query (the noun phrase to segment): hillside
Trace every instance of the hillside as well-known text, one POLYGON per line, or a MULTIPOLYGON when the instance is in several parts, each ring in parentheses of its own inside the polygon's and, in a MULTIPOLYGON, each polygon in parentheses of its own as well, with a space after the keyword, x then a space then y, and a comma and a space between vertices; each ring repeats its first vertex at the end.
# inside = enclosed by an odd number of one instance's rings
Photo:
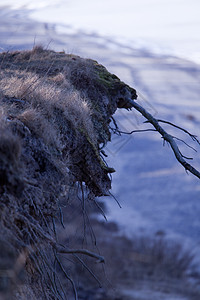
MULTIPOLYGON (((135 100, 137 96, 135 89, 130 87, 95 61, 64 53, 45 50, 41 47, 35 47, 30 51, 0 53, 0 97, 1 105, 0 136, 0 178, 1 206, 0 217, 1 223, 0 242, 1 295, 2 299, 64 299, 100 299, 146 299, 130 295, 128 286, 133 278, 139 282, 135 290, 151 278, 154 283, 161 277, 165 283, 172 279, 178 282, 173 289, 176 293, 188 293, 191 299, 198 299, 198 293, 188 285, 181 291, 180 287, 192 262, 192 256, 177 245, 166 244, 161 235, 153 241, 143 241, 138 238, 134 243, 126 238, 118 235, 117 225, 97 221, 97 212, 103 214, 104 206, 97 197, 110 196, 111 182, 111 174, 116 171, 106 163, 106 155, 103 150, 107 142, 111 140, 111 133, 119 133, 117 125, 113 116, 117 109, 130 109, 130 99, 135 100), (108 268, 108 280, 102 267, 104 260, 105 255, 108 268), (110 277, 120 292, 111 292, 110 277), (97 286, 104 285, 100 291, 97 286)), ((162 285, 159 280, 158 286, 162 285)))
MULTIPOLYGON (((112 116, 118 107, 126 107, 126 95, 135 98, 136 94, 135 90, 130 88, 113 75, 109 74, 105 68, 94 61, 82 59, 76 56, 44 50, 40 47, 36 47, 31 51, 4 53, 0 54, 1 76, 0 84, 1 100, 0 178, 1 182, 1 269, 12 273, 10 280, 4 283, 4 288, 8 293, 11 289, 10 284, 18 284, 18 278, 26 265, 26 281, 31 282, 33 290, 45 288, 49 281, 48 274, 51 270, 51 259, 55 258, 59 247, 57 241, 55 225, 61 211, 61 206, 65 205, 81 192, 84 199, 82 205, 87 200, 94 202, 96 196, 108 195, 111 184, 109 174, 115 171, 105 163, 101 150, 110 138, 110 131, 109 126, 112 116), (42 275, 42 280, 39 284, 39 279, 42 275)), ((53 291, 49 290, 47 298, 58 296, 57 288, 52 286, 53 291)))

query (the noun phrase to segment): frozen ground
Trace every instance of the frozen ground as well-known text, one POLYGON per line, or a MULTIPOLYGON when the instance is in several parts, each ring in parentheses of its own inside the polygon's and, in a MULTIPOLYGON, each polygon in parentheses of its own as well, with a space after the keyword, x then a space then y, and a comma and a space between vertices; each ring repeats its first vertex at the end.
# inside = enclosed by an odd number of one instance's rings
MULTIPOLYGON (((112 192, 121 204, 123 209, 120 209, 112 198, 105 198, 109 210, 108 219, 117 221, 121 225, 122 231, 130 235, 137 233, 155 235, 158 231, 170 238, 179 239, 194 249, 198 253, 200 246, 200 189, 199 180, 191 175, 186 174, 182 166, 177 163, 170 148, 166 144, 163 148, 162 140, 158 134, 150 132, 148 133, 139 133, 118 137, 113 137, 113 141, 107 147, 106 151, 109 156, 107 160, 110 166, 114 167, 117 171, 113 176, 113 188, 112 192)), ((120 44, 108 37, 104 38, 96 34, 88 34, 72 30, 70 34, 61 33, 57 34, 54 25, 44 24, 29 21, 24 13, 22 21, 21 12, 7 10, 0 11, 0 48, 6 50, 32 48, 33 44, 39 42, 52 49, 70 52, 95 59, 106 66, 110 71, 116 74, 124 81, 137 89, 139 93, 138 101, 156 117, 173 122, 187 129, 200 137, 200 65, 171 56, 153 54, 146 50, 133 49, 129 46, 120 44)), ((134 112, 119 111, 116 117, 123 132, 142 128, 142 119, 134 112)), ((190 138, 179 131, 167 127, 172 133, 198 149, 197 153, 180 142, 181 148, 184 155, 194 157, 193 165, 200 169, 200 146, 191 143, 190 138)))

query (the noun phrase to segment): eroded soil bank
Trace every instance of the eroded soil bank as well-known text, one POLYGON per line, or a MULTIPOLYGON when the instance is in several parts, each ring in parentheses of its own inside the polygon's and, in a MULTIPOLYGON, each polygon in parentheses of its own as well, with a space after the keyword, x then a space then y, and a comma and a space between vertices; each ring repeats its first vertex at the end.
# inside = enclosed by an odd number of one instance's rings
POLYGON ((184 299, 198 299, 198 290, 188 282, 188 272, 191 272, 192 256, 178 245, 171 244, 165 240, 161 233, 153 240, 146 237, 136 237, 133 241, 119 235, 116 224, 98 221, 95 214, 104 213, 104 206, 97 197, 109 195, 111 186, 111 173, 115 171, 112 167, 107 165, 103 148, 111 138, 111 134, 117 125, 113 117, 117 109, 129 109, 128 98, 136 99, 137 95, 134 89, 125 84, 95 61, 64 53, 44 50, 40 47, 35 47, 30 51, 5 52, 0 54, 0 97, 1 109, 0 132, 0 176, 1 210, 0 214, 1 224, 0 238, 1 256, 0 262, 1 276, 1 299, 72 299, 78 297, 82 299, 146 299, 144 290, 151 291, 153 299, 156 299, 156 289, 163 295, 170 293, 178 298, 184 299), (105 258, 105 266, 101 261, 105 258), (184 282, 184 289, 180 288, 184 282))
MULTIPOLYGON (((115 171, 109 167, 104 159, 102 150, 104 146, 111 137, 110 124, 112 116, 118 107, 127 108, 126 97, 137 98, 136 91, 123 83, 114 75, 108 73, 106 69, 95 61, 81 58, 77 56, 45 50, 41 47, 36 47, 31 51, 4 53, 0 54, 1 75, 0 79, 1 121, 0 157, 1 209, 1 268, 3 275, 2 289, 11 298, 11 293, 15 291, 14 285, 18 286, 18 280, 26 283, 32 291, 42 297, 42 293, 49 299, 61 298, 65 297, 64 291, 60 291, 62 285, 58 288, 57 267, 69 281, 73 282, 67 274, 60 260, 58 250, 61 241, 57 240, 56 224, 59 220, 62 224, 62 207, 81 196, 82 214, 87 214, 85 201, 97 203, 94 197, 108 195, 111 187, 111 180, 109 174, 115 171)), ((77 253, 68 249, 66 253, 77 253)), ((75 295, 76 289, 72 283, 75 295)), ((77 204, 72 211, 76 209, 77 204)), ((81 244, 78 249, 82 248, 81 244)))

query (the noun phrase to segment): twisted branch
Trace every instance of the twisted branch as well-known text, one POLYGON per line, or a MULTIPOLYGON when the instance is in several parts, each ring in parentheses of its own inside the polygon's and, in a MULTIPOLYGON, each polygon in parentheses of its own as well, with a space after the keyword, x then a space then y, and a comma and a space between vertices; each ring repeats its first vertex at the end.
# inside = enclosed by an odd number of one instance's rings
POLYGON ((178 147, 178 146, 174 140, 174 137, 166 132, 160 125, 159 122, 161 122, 166 123, 175 127, 182 130, 191 136, 192 139, 199 143, 199 142, 196 137, 197 136, 192 135, 187 131, 178 126, 177 126, 172 123, 166 121, 160 120, 155 119, 152 115, 141 106, 133 100, 129 98, 129 102, 132 106, 134 108, 144 116, 148 121, 145 121, 151 123, 156 130, 157 131, 161 134, 162 138, 169 143, 173 151, 176 158, 180 164, 184 167, 186 171, 188 171, 200 179, 200 172, 197 170, 195 168, 185 161, 184 157, 178 147))

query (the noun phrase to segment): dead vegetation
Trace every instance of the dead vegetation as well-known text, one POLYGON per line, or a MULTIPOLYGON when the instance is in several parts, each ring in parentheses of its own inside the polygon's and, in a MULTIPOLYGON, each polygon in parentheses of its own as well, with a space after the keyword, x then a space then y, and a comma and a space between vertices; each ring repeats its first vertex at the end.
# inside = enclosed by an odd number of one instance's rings
MULTIPOLYGON (((82 207, 77 207, 71 216, 69 224, 65 223, 65 229, 59 231, 59 239, 64 241, 70 247, 77 247, 77 242, 87 246, 90 249, 96 252, 100 251, 105 259, 105 265, 95 263, 88 257, 72 255, 64 259, 63 263, 66 269, 70 270, 77 286, 78 293, 81 299, 95 300, 96 299, 124 299, 134 300, 138 298, 133 296, 126 297, 122 291, 127 289, 134 290, 141 289, 140 299, 144 299, 142 290, 148 286, 151 291, 157 290, 164 294, 178 295, 180 299, 187 296, 191 299, 197 300, 199 297, 198 284, 191 285, 188 280, 191 276, 195 275, 196 266, 194 262, 194 255, 191 250, 185 248, 177 242, 168 240, 164 235, 146 236, 135 236, 130 239, 120 234, 115 223, 109 223, 105 221, 100 222, 92 218, 84 231, 84 217, 80 218, 83 214, 82 207), (84 297, 85 289, 87 290, 87 297, 84 297), (65 237, 68 232, 68 238, 65 237), (99 288, 103 286, 103 290, 99 288)), ((90 210, 90 204, 87 200, 85 205, 87 213, 90 210)), ((66 217, 68 208, 64 208, 64 213, 66 217)))
MULTIPOLYGON (((31 51, 4 53, 0 54, 0 100, 1 106, 0 135, 0 153, 1 209, 0 213, 1 227, 1 259, 6 261, 9 254, 11 264, 1 265, 3 284, 2 291, 7 295, 7 299, 11 299, 15 290, 14 285, 18 286, 19 271, 23 273, 22 282, 26 287, 31 284, 33 296, 39 299, 65 299, 66 296, 57 274, 57 267, 70 282, 76 299, 76 289, 72 280, 64 269, 57 252, 73 253, 73 251, 58 244, 55 225, 59 219, 62 224, 61 202, 73 199, 77 192, 75 187, 78 182, 82 189, 82 195, 87 188, 89 201, 95 201, 95 196, 108 195, 111 184, 109 173, 115 171, 108 167, 102 158, 100 147, 110 139, 109 125, 111 116, 117 108, 119 98, 117 94, 113 98, 113 86, 104 87, 99 78, 95 62, 71 55, 44 50, 40 47, 36 47, 31 51)), ((77 251, 96 258, 101 256, 80 247, 77 251)), ((130 89, 116 77, 115 80, 119 82, 125 91, 130 89)), ((122 98, 124 93, 120 87, 119 92, 122 98)))
MULTIPOLYGON (((1 195, 0 206, 0 220, 1 224, 0 237, 0 270, 1 274, 0 291, 3 299, 66 299, 71 297, 85 299, 81 294, 85 284, 95 288, 103 282, 108 285, 102 264, 93 265, 94 259, 102 262, 104 258, 99 254, 99 247, 107 260, 108 277, 118 284, 147 275, 148 276, 163 276, 167 270, 168 277, 184 277, 193 259, 189 254, 167 247, 163 240, 148 241, 148 246, 143 244, 139 245, 139 241, 135 244, 123 237, 118 237, 114 229, 114 239, 112 230, 103 228, 101 224, 95 220, 91 221, 89 217, 96 207, 103 213, 101 205, 97 202, 96 197, 110 194, 111 182, 110 174, 115 171, 105 163, 102 149, 111 137, 110 121, 117 108, 131 108, 129 101, 137 98, 136 91, 122 82, 95 61, 61 53, 44 50, 40 47, 36 47, 31 51, 0 53, 0 191, 1 195), (95 229, 99 238, 98 247, 94 231, 95 229)), ((108 296, 103 289, 98 299, 126 299, 116 295, 108 296)), ((95 293, 89 291, 92 297, 86 299, 95 299, 95 293)), ((116 123, 114 131, 118 131, 116 123)))

